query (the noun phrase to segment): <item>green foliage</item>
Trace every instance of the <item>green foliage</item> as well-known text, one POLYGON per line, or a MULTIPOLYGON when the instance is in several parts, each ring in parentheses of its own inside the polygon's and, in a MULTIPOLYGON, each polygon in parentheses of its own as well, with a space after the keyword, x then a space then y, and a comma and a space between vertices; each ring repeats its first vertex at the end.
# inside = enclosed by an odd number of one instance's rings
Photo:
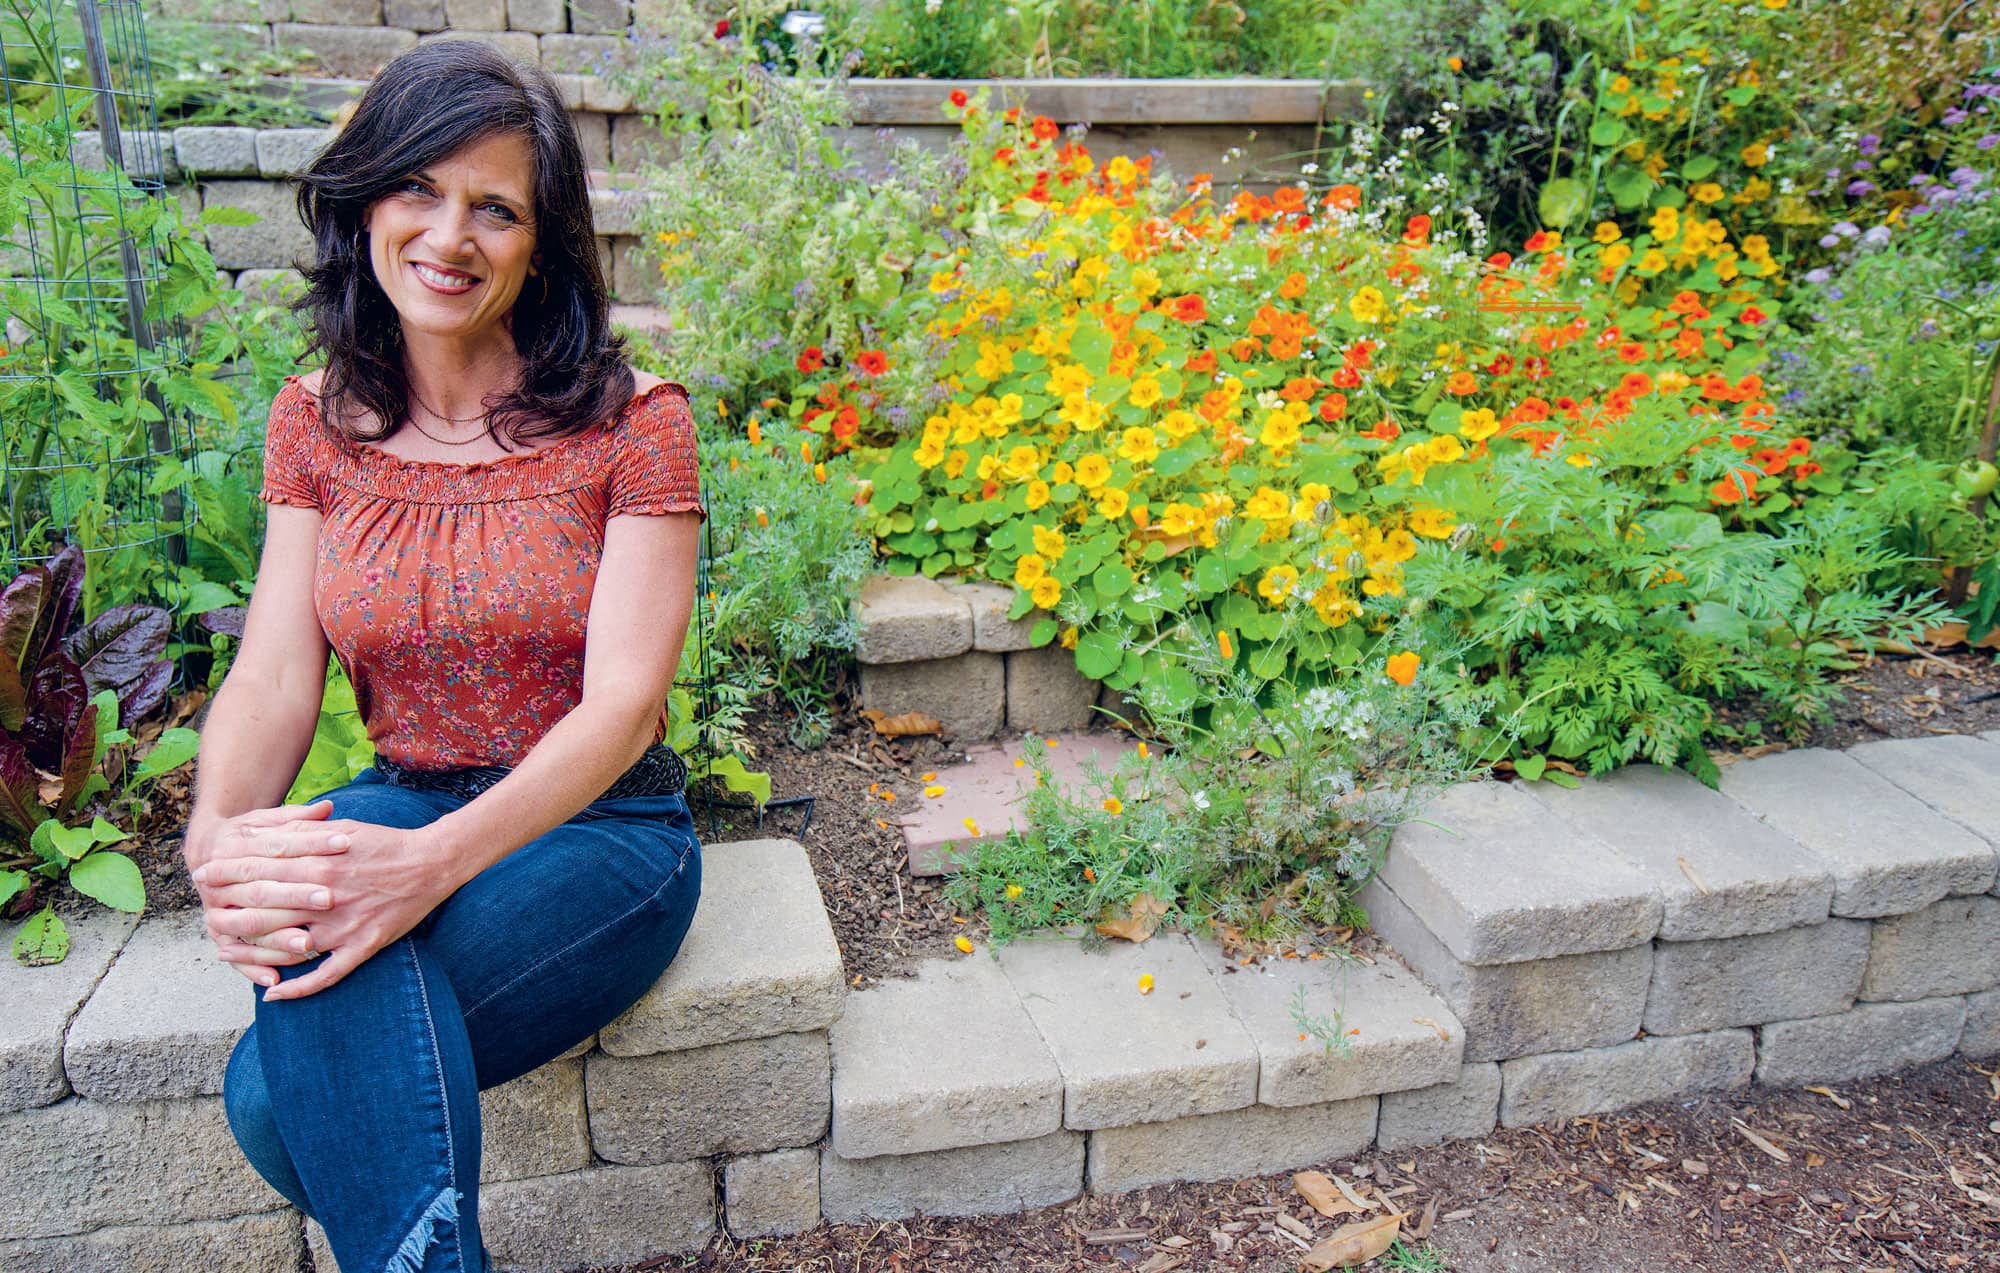
POLYGON ((330 656, 315 735, 307 755, 282 804, 303 803, 349 783, 373 763, 375 751, 359 711, 352 685, 336 660, 330 656))
POLYGON ((1471 774, 1477 763, 1456 742, 1482 715, 1462 696, 1439 693, 1458 659, 1434 626, 1411 621, 1387 631, 1353 669, 1322 681, 1262 675, 1218 655, 1182 657, 1183 671, 1196 682, 1196 707, 1168 699, 1146 682, 1131 692, 1157 728, 1159 746, 1127 752, 1110 772, 1092 763, 1074 788, 1057 780, 1039 739, 1025 743, 1038 782, 1022 804, 1023 829, 975 845, 945 889, 954 904, 984 909, 998 944, 1032 929, 1119 913, 1142 895, 1163 906, 1162 922, 1197 929, 1224 923, 1253 938, 1289 936, 1307 925, 1351 922, 1353 894, 1376 870, 1393 832, 1440 789, 1471 774), (1383 672, 1389 653, 1425 650, 1411 686, 1400 685, 1383 672))
POLYGON ((1028 0, 1004 4, 991 0, 885 0, 877 4, 844 0, 829 7, 834 44, 855 50, 857 74, 971 79, 992 76, 1229 76, 1318 77, 1329 51, 1344 30, 1335 23, 1336 0, 1137 0, 1028 0))
POLYGON ((700 40, 645 51, 625 81, 643 102, 657 98, 662 83, 672 83, 699 108, 675 98, 657 102, 656 122, 678 142, 679 157, 664 169, 648 168, 640 235, 657 257, 661 293, 673 327, 657 340, 657 358, 679 380, 719 394, 741 413, 768 396, 788 394, 801 378, 797 355, 808 344, 854 353, 870 342, 873 329, 903 323, 901 295, 907 274, 924 253, 943 247, 939 231, 951 186, 942 161, 909 141, 898 148, 888 174, 868 180, 821 130, 846 121, 844 81, 781 79, 700 40))

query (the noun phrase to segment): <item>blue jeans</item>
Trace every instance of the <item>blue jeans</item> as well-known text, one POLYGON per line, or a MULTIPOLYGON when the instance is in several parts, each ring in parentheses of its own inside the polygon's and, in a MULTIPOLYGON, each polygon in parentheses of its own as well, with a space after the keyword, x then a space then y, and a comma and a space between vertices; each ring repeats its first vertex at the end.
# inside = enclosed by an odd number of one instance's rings
MULTIPOLYGON (((270 1005, 257 985, 255 1020, 234 1049, 225 1075, 225 1106, 231 1130, 252 1166, 299 1210, 320 1222, 343 1273, 488 1273, 477 1217, 481 1140, 478 1093, 544 1065, 616 1018, 650 989, 678 953, 701 892, 700 845, 682 795, 601 800, 490 866, 447 898, 407 934, 319 993, 270 1005)), ((426 825, 465 803, 458 797, 395 786, 372 769, 331 793, 332 817, 408 829, 426 825)), ((317 967, 316 959, 278 969, 285 981, 317 967)))

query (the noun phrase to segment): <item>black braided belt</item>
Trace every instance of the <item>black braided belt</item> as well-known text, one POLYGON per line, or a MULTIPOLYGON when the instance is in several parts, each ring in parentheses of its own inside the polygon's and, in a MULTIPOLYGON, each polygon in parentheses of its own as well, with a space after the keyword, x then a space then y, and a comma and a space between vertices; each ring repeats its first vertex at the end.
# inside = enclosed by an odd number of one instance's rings
MULTIPOLYGON (((372 764, 389 782, 415 790, 442 792, 470 801, 512 773, 512 767, 499 765, 466 767, 447 770, 415 770, 379 756, 372 764)), ((685 790, 689 770, 679 754, 663 743, 655 743, 597 799, 609 799, 680 794, 685 790)))

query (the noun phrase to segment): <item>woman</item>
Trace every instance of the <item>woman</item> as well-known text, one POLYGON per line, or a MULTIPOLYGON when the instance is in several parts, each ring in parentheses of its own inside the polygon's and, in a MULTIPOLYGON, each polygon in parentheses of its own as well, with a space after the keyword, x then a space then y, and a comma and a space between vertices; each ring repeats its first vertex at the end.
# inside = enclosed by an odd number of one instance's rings
POLYGON ((255 983, 256 1012, 226 1071, 227 1117, 248 1159, 283 1196, 322 1224, 342 1270, 484 1272, 478 1223, 479 1093, 556 1058, 637 1001, 676 955, 697 904, 701 866, 678 758, 663 745, 665 705, 691 613, 701 506, 686 390, 631 371, 609 326, 580 145, 553 84, 474 42, 424 44, 390 64, 363 95, 350 122, 300 177, 299 208, 317 241, 305 299, 325 371, 290 379, 271 409, 266 456, 267 539, 242 646, 205 727, 185 852, 221 956, 255 983), (350 675, 378 756, 374 768, 309 805, 278 807, 314 735, 329 647, 350 675))

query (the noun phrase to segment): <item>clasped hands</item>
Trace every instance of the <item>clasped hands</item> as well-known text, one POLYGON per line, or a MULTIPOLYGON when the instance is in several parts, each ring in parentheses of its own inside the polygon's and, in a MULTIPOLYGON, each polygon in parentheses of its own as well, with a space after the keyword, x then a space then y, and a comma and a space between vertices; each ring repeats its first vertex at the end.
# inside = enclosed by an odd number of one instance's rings
POLYGON ((201 865, 192 871, 210 934, 217 942, 220 958, 266 989, 265 1002, 304 997, 329 987, 381 949, 410 931, 453 890, 439 871, 441 860, 430 828, 402 829, 331 817, 332 801, 322 800, 310 805, 254 810, 215 823, 200 847, 201 865), (314 950, 326 956, 318 968, 283 983, 276 968, 306 961, 314 950))

